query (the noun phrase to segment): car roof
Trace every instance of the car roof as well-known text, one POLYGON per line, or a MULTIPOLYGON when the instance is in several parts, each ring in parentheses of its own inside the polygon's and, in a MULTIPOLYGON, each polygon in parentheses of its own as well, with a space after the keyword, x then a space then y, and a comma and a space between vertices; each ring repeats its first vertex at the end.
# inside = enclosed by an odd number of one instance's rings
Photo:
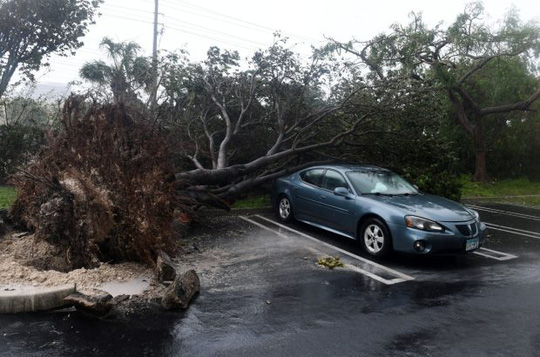
POLYGON ((328 165, 318 165, 307 168, 301 171, 318 168, 329 169, 333 169, 344 172, 351 171, 358 171, 356 170, 368 171, 372 170, 373 171, 388 171, 390 170, 384 168, 372 165, 363 165, 343 164, 332 164, 328 165))

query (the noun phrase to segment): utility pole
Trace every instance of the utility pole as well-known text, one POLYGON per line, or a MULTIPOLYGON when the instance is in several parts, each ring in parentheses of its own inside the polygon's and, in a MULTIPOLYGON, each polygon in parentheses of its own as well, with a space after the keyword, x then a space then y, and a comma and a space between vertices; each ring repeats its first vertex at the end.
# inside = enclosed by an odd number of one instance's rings
POLYGON ((157 79, 158 73, 157 66, 158 68, 157 55, 158 28, 159 3, 159 0, 154 0, 155 5, 154 16, 154 22, 153 41, 152 64, 152 85, 150 103, 151 108, 153 108, 156 102, 157 92, 157 85, 158 87, 157 79))
POLYGON ((155 4, 154 18, 154 22, 153 43, 153 61, 154 69, 156 69, 157 65, 157 49, 158 29, 158 22, 159 4, 159 0, 154 0, 155 4))

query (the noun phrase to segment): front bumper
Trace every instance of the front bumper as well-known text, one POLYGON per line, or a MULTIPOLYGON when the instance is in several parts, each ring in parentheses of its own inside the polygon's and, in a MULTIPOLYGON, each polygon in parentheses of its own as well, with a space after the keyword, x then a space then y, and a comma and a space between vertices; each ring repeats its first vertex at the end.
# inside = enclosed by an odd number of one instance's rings
POLYGON ((438 222, 446 229, 442 232, 430 232, 412 228, 409 228, 404 225, 390 224, 389 227, 393 240, 393 250, 407 253, 424 255, 427 254, 458 254, 471 252, 479 248, 484 244, 487 233, 487 228, 483 223, 472 220, 461 222, 438 222), (466 250, 467 242, 478 238, 478 246, 470 250, 466 250), (421 251, 415 249, 415 242, 421 241, 423 248, 421 251))

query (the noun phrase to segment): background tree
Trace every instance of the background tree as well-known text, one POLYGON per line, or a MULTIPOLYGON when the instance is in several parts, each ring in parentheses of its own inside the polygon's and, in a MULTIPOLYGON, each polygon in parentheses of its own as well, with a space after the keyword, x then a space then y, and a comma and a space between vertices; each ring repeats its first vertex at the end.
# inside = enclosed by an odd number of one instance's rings
POLYGON ((380 80, 388 76, 408 77, 431 84, 434 89, 444 92, 452 106, 459 123, 473 141, 476 158, 474 180, 487 181, 485 127, 488 117, 497 115, 501 118, 506 118, 515 111, 527 111, 540 96, 540 86, 537 79, 531 87, 531 80, 537 73, 533 59, 538 55, 540 47, 540 28, 534 23, 522 24, 515 11, 509 12, 503 22, 495 29, 483 21, 484 11, 482 3, 470 3, 451 26, 445 29, 439 25, 429 29, 420 16, 413 14, 411 23, 405 26, 393 25, 391 33, 381 35, 367 42, 352 42, 345 44, 338 44, 340 48, 356 55, 370 69, 370 75, 373 80, 380 80), (513 64, 515 71, 503 71, 496 69, 502 63, 513 64), (530 78, 524 82, 520 80, 524 74, 530 78))
POLYGON ((9 176, 15 172, 15 168, 25 164, 31 160, 33 154, 35 154, 43 143, 45 138, 45 131, 54 123, 55 112, 53 107, 42 99, 34 99, 21 97, 11 98, 6 97, 0 100, 0 184, 4 184, 9 176))
POLYGON ((90 24, 92 24, 101 0, 0 0, 0 98, 4 95, 12 77, 18 69, 27 77, 32 79, 32 72, 39 70, 44 65, 48 65, 46 58, 53 53, 66 56, 70 54, 83 45, 81 39, 86 33, 90 24))
POLYGON ((106 51, 106 54, 111 61, 110 65, 101 60, 85 63, 80 72, 80 76, 85 80, 103 87, 107 87, 112 92, 114 103, 138 102, 138 91, 149 89, 152 83, 151 72, 151 61, 145 57, 139 55, 141 48, 136 42, 121 42, 117 43, 109 38, 104 38, 99 46, 106 51))

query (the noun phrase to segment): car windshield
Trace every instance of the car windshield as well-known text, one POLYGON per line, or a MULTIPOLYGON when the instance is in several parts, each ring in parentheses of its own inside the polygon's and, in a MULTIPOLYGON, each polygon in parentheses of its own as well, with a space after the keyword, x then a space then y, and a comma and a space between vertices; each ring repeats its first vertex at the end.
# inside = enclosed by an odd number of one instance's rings
POLYGON ((346 173, 352 184, 355 188, 357 192, 364 194, 402 195, 409 195, 418 194, 418 191, 409 183, 398 175, 390 171, 384 170, 365 170, 363 171, 351 171, 346 173))

